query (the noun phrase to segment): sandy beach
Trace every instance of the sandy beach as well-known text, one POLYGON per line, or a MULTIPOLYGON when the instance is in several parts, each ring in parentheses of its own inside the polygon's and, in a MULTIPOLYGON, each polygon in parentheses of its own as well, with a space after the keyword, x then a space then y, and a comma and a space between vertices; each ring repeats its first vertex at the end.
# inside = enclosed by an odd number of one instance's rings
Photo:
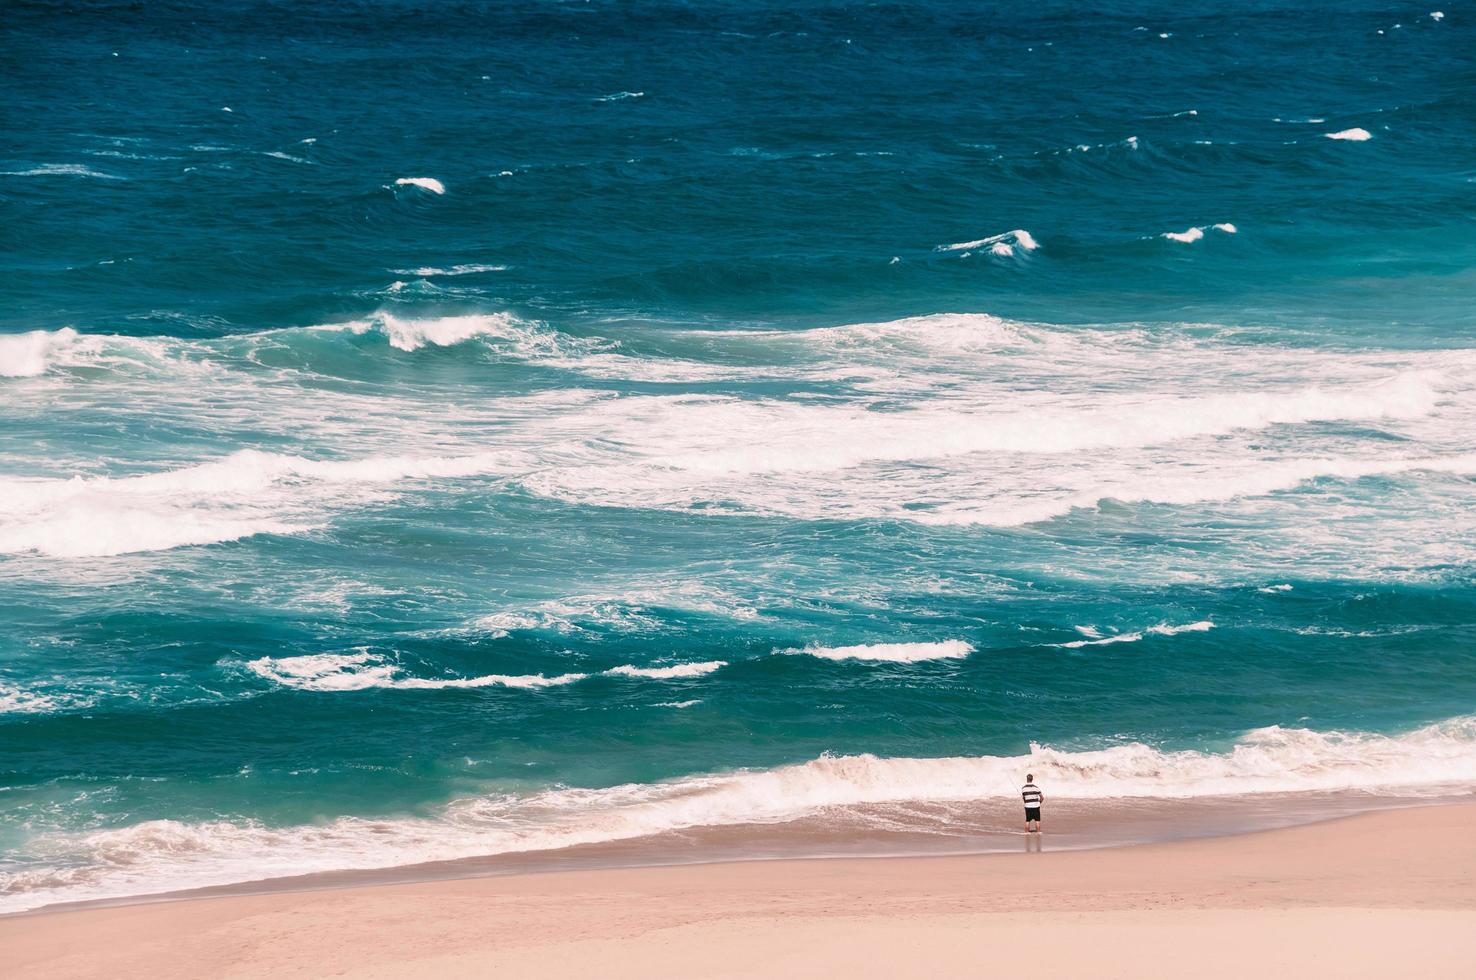
POLYGON ((961 857, 795 860, 541 874, 208 898, 16 916, 0 921, 0 945, 10 977, 597 977, 964 976, 986 971, 1032 977, 1307 977, 1468 976, 1476 949, 1476 804, 1372 813, 1295 828, 1204 840, 1052 853, 1049 832, 1038 843, 1021 838, 1021 853, 961 857))

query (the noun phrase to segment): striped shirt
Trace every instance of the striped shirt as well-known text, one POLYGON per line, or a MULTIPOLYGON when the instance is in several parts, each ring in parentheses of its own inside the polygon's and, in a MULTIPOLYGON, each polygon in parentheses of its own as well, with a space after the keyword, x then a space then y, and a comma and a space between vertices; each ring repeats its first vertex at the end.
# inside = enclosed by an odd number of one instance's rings
POLYGON ((1033 783, 1027 783, 1022 789, 1022 796, 1024 801, 1024 805, 1028 808, 1039 808, 1043 799, 1043 792, 1033 783))

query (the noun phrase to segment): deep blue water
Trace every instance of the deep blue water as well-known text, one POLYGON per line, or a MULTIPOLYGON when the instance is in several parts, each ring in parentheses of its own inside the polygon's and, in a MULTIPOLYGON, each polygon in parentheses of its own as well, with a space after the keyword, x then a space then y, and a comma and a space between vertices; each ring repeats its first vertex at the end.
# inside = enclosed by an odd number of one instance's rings
POLYGON ((0 875, 3 908, 331 868, 375 866, 798 818, 966 835, 970 803, 1010 795, 1029 765, 1057 799, 1376 789, 1387 797, 1476 784, 1476 162, 1476 17, 1463 6, 1224 4, 466 3, 16 3, 7 7, 0 48, 7 93, 0 111, 0 875))

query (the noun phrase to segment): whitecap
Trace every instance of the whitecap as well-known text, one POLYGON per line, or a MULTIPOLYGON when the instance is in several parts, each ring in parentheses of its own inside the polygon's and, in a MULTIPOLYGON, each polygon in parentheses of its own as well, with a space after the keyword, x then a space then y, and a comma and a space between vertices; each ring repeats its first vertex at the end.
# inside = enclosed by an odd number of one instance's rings
POLYGON ((1370 133, 1366 129, 1356 127, 1332 133, 1325 134, 1329 139, 1347 141, 1366 141, 1372 138, 1370 133))
POLYGON ((1003 233, 976 240, 936 246, 935 251, 970 251, 998 244, 1004 244, 1009 252, 994 252, 994 254, 1013 254, 1015 246, 1028 252, 1039 248, 1039 242, 1025 229, 1015 229, 1003 233))
POLYGON ((0 334, 0 377, 33 377, 43 374, 51 364, 54 357, 79 345, 81 335, 73 328, 64 328, 54 331, 37 330, 19 334, 0 334))
POLYGON ((1160 623, 1139 632, 1118 633, 1102 636, 1093 628, 1075 627, 1079 632, 1083 632, 1089 638, 1052 645, 1064 649, 1078 649, 1086 647, 1138 642, 1148 635, 1158 635, 1171 636, 1187 632, 1203 632, 1214 628, 1214 622, 1206 620, 1180 625, 1160 623))
POLYGON ((884 643, 834 647, 816 645, 775 651, 779 653, 795 655, 802 654, 828 660, 855 660, 896 663, 914 663, 934 660, 967 658, 973 651, 972 645, 960 640, 947 640, 939 642, 884 643))
POLYGON ((466 263, 443 267, 435 267, 427 266, 403 269, 388 270, 394 274, 424 277, 439 276, 457 276, 491 272, 507 271, 508 266, 500 264, 472 263, 466 263))
POLYGON ((681 664, 665 667, 637 667, 625 664, 603 672, 608 675, 652 679, 680 679, 707 675, 727 665, 725 661, 709 661, 703 662, 681 664))
POLYGON ((109 180, 122 180, 127 179, 120 176, 100 171, 81 164, 43 164, 29 169, 16 171, 0 171, 0 176, 76 176, 109 180))
POLYGON ((1192 243, 1203 239, 1207 230, 1212 229, 1227 234, 1235 234, 1239 231, 1234 224, 1227 222, 1222 222, 1204 226, 1194 226, 1182 232, 1164 232, 1160 237, 1182 243, 1192 243))
POLYGON ((391 347, 406 352, 413 352, 428 346, 444 347, 455 346, 477 338, 508 341, 520 349, 532 345, 551 352, 556 343, 554 336, 539 323, 528 321, 507 313, 497 313, 420 319, 404 318, 382 313, 369 320, 313 326, 307 329, 325 332, 344 332, 360 336, 376 329, 385 336, 391 347))
POLYGON ((445 186, 440 180, 428 177, 403 177, 395 180, 396 186, 412 186, 442 196, 445 192, 445 186))
MULTIPOLYGON (((500 687, 519 689, 538 689, 566 686, 598 675, 586 672, 571 672, 549 676, 541 673, 524 675, 492 674, 468 677, 426 678, 406 675, 401 666, 376 653, 363 650, 350 654, 318 654, 281 658, 263 657, 243 664, 250 672, 284 687, 321 692, 344 692, 374 689, 401 690, 431 690, 500 687)), ((705 676, 727 665, 725 661, 707 661, 659 667, 642 667, 623 665, 597 673, 602 676, 655 680, 677 680, 705 676)))
POLYGON ((245 667, 254 674, 285 687, 318 692, 341 692, 374 689, 427 690, 501 686, 520 689, 536 689, 566 685, 588 678, 586 673, 568 673, 554 676, 493 674, 467 678, 432 678, 404 677, 400 667, 373 653, 361 652, 353 654, 323 654, 281 658, 264 657, 246 663, 245 667))

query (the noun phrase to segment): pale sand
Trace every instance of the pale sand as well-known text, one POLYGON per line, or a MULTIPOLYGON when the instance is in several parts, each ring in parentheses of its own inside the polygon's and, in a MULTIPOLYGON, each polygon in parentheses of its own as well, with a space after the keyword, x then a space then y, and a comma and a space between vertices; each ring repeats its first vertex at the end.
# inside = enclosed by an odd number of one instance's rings
POLYGON ((10 977, 565 977, 582 979, 675 977, 972 977, 1061 978, 1476 977, 1476 804, 1368 814, 1321 824, 1234 837, 1091 851, 1065 852, 1023 853, 961 857, 803 860, 559 873, 226 897, 0 919, 0 973, 10 977))

